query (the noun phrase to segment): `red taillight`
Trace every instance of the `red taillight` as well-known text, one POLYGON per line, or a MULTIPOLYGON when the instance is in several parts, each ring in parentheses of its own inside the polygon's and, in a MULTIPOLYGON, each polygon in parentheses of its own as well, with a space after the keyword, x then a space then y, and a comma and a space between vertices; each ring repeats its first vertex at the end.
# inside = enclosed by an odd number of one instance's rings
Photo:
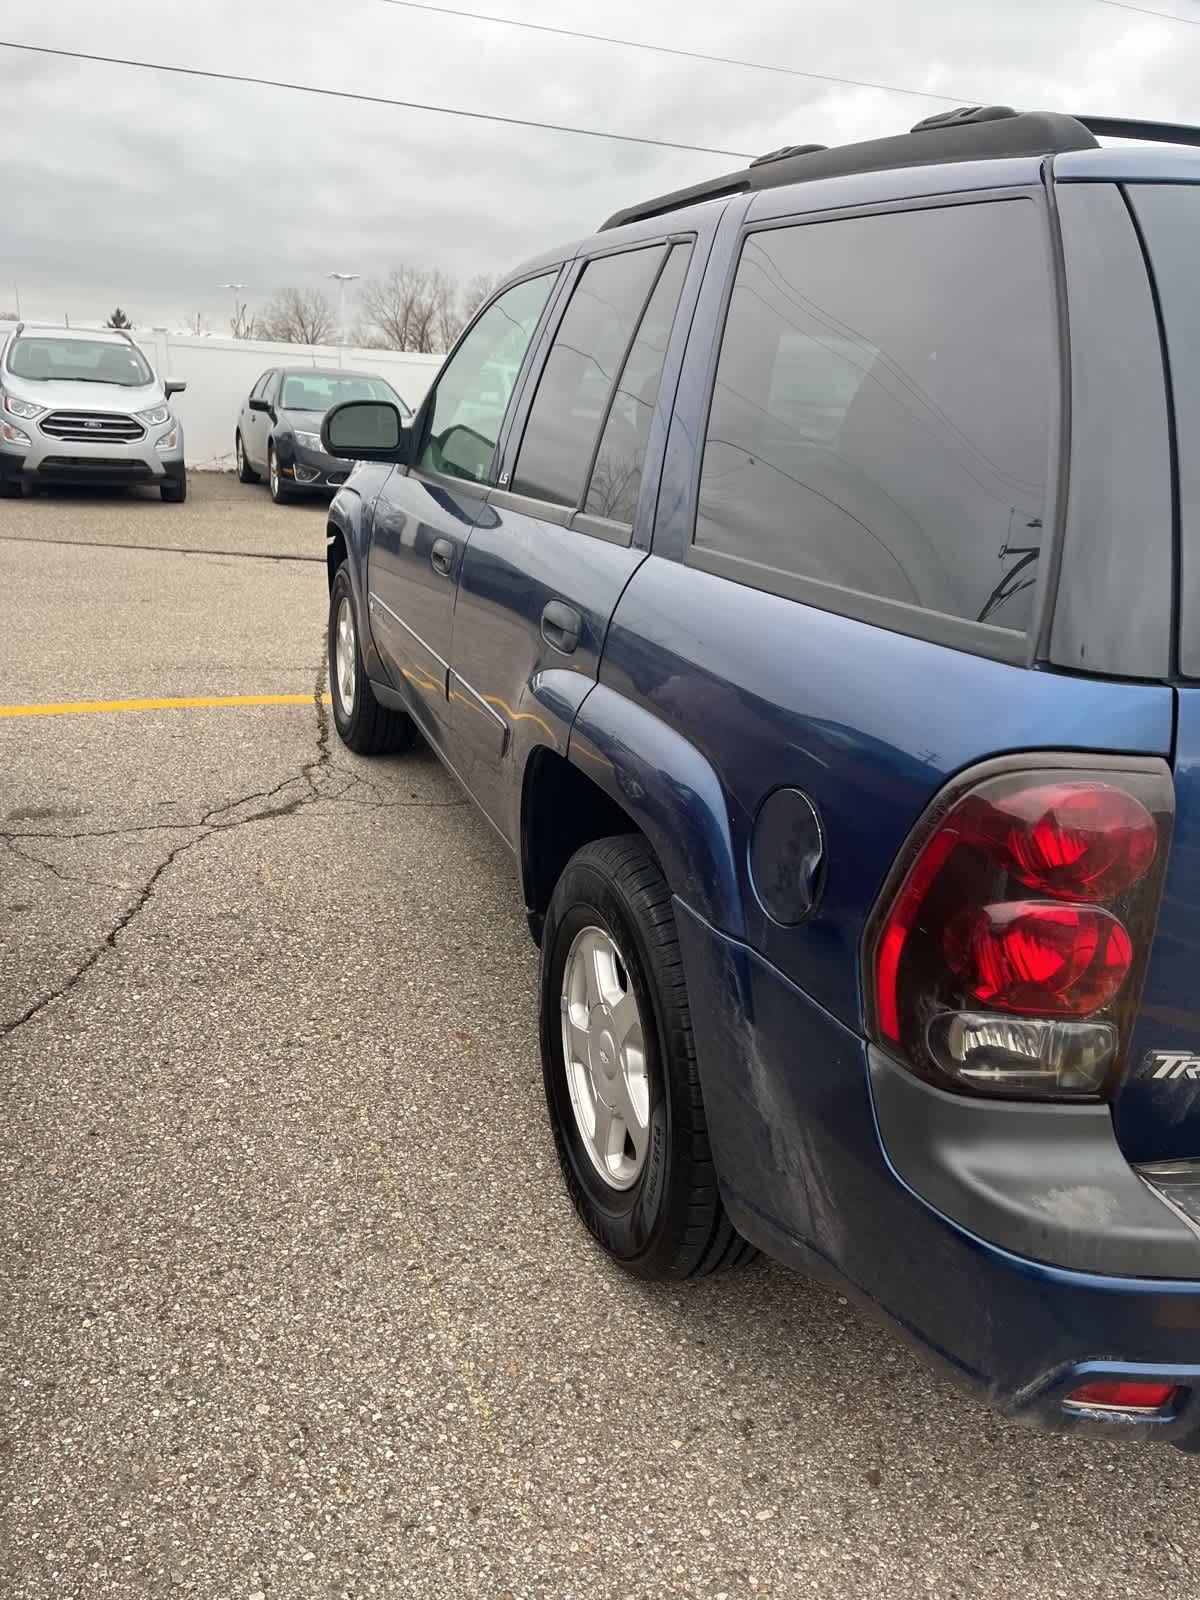
POLYGON ((1162 1410, 1171 1403, 1177 1392, 1176 1386, 1168 1383, 1124 1381, 1098 1381, 1083 1386, 1071 1392, 1064 1403, 1069 1407, 1106 1409, 1133 1412, 1156 1412, 1162 1410))
POLYGON ((1127 975, 1132 961, 1132 947, 1126 928, 1109 913, 1097 907, 1023 901, 964 910, 948 927, 943 942, 950 968, 965 981, 971 999, 996 1009, 1023 1014, 1055 1016, 1086 1016, 1112 999, 1127 975))
POLYGON ((874 917, 867 950, 873 1029, 913 1070, 954 1087, 1011 1094, 1096 1095, 1114 1067, 1125 1043, 1155 919, 1173 805, 1170 771, 1162 761, 1117 763, 1101 775, 1030 758, 1030 768, 968 779, 921 824, 874 917))
POLYGON ((1105 782, 1077 781, 1030 786, 985 806, 972 819, 978 830, 978 842, 1006 861, 1013 876, 1025 886, 1061 898, 1095 903, 1107 901, 1140 879, 1154 862, 1159 838, 1154 820, 1138 798, 1105 782))

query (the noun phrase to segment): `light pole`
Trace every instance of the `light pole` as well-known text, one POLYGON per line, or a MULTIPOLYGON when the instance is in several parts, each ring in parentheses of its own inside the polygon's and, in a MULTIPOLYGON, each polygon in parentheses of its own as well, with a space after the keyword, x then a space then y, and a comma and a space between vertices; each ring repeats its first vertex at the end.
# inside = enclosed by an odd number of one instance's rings
POLYGON ((339 282, 340 292, 340 308, 341 342, 344 347, 348 342, 346 323, 346 283, 357 280, 361 275, 354 273, 328 272, 326 278, 339 282))
POLYGON ((234 316, 231 322, 231 332, 236 336, 235 330, 239 319, 239 309, 238 294, 247 286, 242 282, 227 282, 219 286, 222 290, 233 291, 234 316))

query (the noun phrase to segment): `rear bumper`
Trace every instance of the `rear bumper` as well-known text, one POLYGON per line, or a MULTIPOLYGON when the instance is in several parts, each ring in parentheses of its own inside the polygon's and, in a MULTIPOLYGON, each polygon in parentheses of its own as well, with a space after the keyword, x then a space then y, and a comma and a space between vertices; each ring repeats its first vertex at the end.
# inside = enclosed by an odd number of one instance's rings
MULTIPOLYGON (((1167 1277, 1082 1270, 1008 1248, 948 1215, 903 1177, 882 1140, 867 1046, 760 958, 677 906, 710 1133, 727 1208, 740 1230, 769 1254, 803 1271, 836 1281, 1007 1413, 1056 1429, 1163 1439, 1200 1451, 1200 1241, 1125 1168, 1131 1190, 1151 1208, 1135 1218, 1114 1214, 1108 1198, 1076 1184, 1041 1238, 1039 1249, 1058 1252, 1071 1232, 1075 1259, 1131 1260, 1128 1235, 1145 1228, 1169 1238, 1177 1273, 1167 1277), (1065 1412, 1063 1402, 1070 1391, 1099 1376, 1176 1384, 1176 1402, 1161 1415, 1129 1421, 1113 1414, 1065 1412)), ((1166 1259, 1154 1249, 1145 1261, 1166 1259)))

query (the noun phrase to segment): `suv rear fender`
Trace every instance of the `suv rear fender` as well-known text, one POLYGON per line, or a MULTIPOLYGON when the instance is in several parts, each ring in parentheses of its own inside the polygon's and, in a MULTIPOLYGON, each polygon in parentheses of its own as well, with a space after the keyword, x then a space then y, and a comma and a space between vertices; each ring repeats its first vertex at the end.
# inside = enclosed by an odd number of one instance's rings
POLYGON ((575 720, 569 744, 568 761, 603 791, 643 834, 656 855, 674 896, 707 922, 738 939, 745 935, 725 795, 716 772, 702 752, 650 711, 601 683, 587 695, 575 720))

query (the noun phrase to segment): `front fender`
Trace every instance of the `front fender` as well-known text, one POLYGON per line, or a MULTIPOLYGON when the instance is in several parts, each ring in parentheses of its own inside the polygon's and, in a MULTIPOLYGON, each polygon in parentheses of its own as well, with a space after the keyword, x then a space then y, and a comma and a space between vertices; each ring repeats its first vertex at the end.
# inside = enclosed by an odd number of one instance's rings
POLYGON ((567 759, 609 795, 642 831, 658 858, 673 894, 712 925, 735 938, 744 937, 744 922, 724 791, 715 771, 701 752, 654 714, 604 685, 597 685, 585 699, 572 729, 567 759))
POLYGON ((358 468, 334 496, 329 507, 327 523, 327 554, 330 584, 341 557, 337 552, 340 543, 349 567, 361 647, 368 678, 385 683, 389 680, 371 635, 369 608, 367 604, 367 564, 372 512, 376 499, 391 468, 383 470, 358 468))

